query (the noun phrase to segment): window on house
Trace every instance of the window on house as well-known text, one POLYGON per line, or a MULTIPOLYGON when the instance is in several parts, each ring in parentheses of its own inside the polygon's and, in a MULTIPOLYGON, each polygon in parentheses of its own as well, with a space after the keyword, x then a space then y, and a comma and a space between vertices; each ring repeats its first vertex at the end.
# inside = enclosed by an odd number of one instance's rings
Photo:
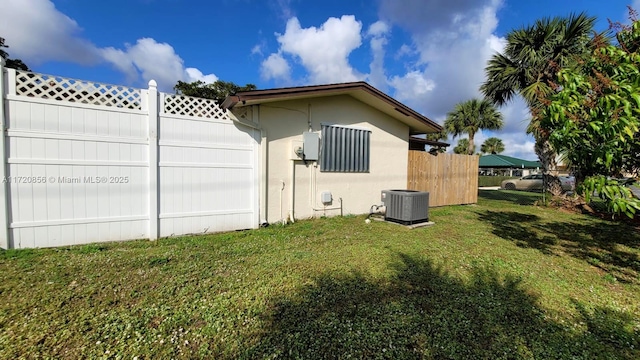
POLYGON ((322 146, 321 151, 320 170, 324 172, 368 172, 370 159, 370 131, 367 130, 331 125, 322 125, 321 130, 322 138, 321 142, 322 146))

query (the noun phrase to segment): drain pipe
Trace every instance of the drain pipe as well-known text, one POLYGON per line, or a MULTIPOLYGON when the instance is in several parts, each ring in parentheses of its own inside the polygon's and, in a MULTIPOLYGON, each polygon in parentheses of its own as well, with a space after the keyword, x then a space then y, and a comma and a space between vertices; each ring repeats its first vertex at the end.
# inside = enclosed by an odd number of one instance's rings
POLYGON ((280 191, 280 216, 282 224, 285 225, 286 223, 286 218, 283 217, 283 212, 282 214, 283 206, 283 193, 285 186, 285 182, 282 180, 280 180, 280 181, 282 185, 280 191))
POLYGON ((295 160, 291 160, 291 166, 289 172, 290 181, 289 192, 289 212, 288 216, 291 223, 295 222, 294 216, 295 184, 295 160))
POLYGON ((260 167, 259 201, 259 205, 260 217, 261 224, 268 224, 268 218, 267 214, 268 208, 267 200, 268 196, 268 143, 267 133, 266 130, 261 128, 260 131, 261 140, 260 153, 261 158, 260 167))

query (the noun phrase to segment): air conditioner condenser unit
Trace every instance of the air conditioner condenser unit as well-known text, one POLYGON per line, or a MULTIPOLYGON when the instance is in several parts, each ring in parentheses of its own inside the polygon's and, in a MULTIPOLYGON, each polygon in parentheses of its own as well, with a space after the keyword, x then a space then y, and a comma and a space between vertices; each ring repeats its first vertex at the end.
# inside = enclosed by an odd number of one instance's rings
POLYGON ((386 208, 385 220, 401 223, 406 225, 410 225, 429 221, 429 192, 423 192, 411 190, 383 190, 381 194, 381 199, 386 208))

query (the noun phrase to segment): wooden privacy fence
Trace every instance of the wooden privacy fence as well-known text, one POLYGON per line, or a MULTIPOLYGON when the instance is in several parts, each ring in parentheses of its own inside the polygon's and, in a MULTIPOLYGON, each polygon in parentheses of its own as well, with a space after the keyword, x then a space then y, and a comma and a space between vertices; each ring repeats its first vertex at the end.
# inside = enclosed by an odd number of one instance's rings
POLYGON ((473 155, 443 154, 432 155, 423 151, 409 151, 408 172, 408 181, 407 188, 411 190, 426 191, 430 192, 429 201, 431 207, 448 205, 477 203, 478 190, 478 174, 479 156, 473 155))

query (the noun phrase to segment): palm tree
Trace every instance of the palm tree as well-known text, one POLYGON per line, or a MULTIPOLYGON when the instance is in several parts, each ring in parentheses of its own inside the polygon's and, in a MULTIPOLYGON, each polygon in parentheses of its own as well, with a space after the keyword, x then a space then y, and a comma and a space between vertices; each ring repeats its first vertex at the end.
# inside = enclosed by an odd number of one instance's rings
MULTIPOLYGON (((448 136, 447 132, 443 129, 439 132, 426 134, 426 140, 435 141, 439 142, 442 140, 446 140, 448 136)), ((431 146, 429 150, 430 153, 433 154, 442 153, 446 152, 446 147, 444 146, 431 146)))
MULTIPOLYGON (((459 139, 457 144, 452 151, 456 154, 469 154, 469 142, 467 138, 461 138, 463 139, 459 139)), ((475 152, 475 145, 471 150, 472 153, 475 152)))
POLYGON ((481 152, 487 154, 498 154, 504 151, 505 147, 501 139, 500 139, 496 137, 491 137, 487 139, 486 139, 482 145, 481 146, 481 152))
POLYGON ((426 139, 431 141, 435 141, 446 140, 448 136, 448 135, 445 129, 444 129, 441 131, 436 133, 432 133, 426 134, 426 139))
POLYGON ((527 103, 532 115, 531 121, 527 131, 536 138, 535 151, 539 158, 546 175, 555 160, 555 153, 548 142, 549 132, 541 127, 538 116, 546 97, 556 91, 554 83, 558 72, 561 68, 569 66, 588 54, 591 48, 593 28, 596 19, 580 12, 566 17, 545 18, 538 20, 532 25, 511 31, 507 36, 507 44, 503 53, 495 54, 489 61, 485 70, 487 79, 480 89, 484 95, 500 106, 506 104, 518 94, 522 96, 527 103))
POLYGON ((455 106, 454 110, 447 114, 447 117, 444 123, 444 129, 455 137, 462 134, 468 134, 468 147, 467 154, 472 155, 475 150, 474 137, 477 132, 482 129, 493 130, 499 130, 503 125, 503 116, 495 107, 491 102, 486 99, 472 99, 467 101, 460 103, 455 106))

